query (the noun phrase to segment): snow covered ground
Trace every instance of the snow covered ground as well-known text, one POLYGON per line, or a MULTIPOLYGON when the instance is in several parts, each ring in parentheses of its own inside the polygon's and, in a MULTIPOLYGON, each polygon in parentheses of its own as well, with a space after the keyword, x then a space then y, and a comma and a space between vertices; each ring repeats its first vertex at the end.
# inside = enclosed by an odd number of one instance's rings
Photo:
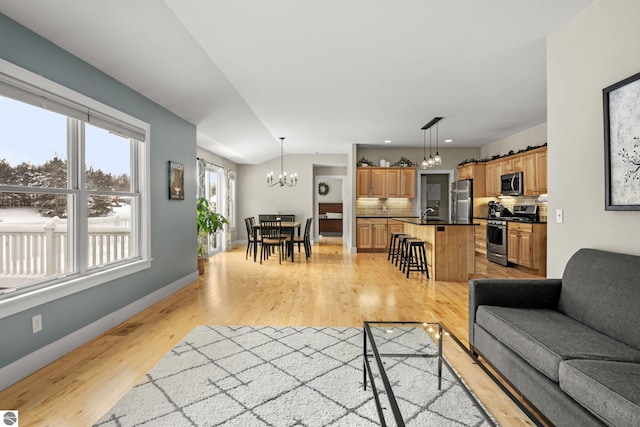
MULTIPOLYGON (((0 208, 0 223, 11 223, 15 224, 18 223, 34 225, 35 224, 43 224, 50 220, 51 218, 41 216, 36 208, 30 207, 21 207, 17 208, 0 208)), ((110 216, 120 215, 122 217, 129 217, 130 213, 130 206, 126 205, 121 205, 123 206, 114 208, 114 212, 110 216)))

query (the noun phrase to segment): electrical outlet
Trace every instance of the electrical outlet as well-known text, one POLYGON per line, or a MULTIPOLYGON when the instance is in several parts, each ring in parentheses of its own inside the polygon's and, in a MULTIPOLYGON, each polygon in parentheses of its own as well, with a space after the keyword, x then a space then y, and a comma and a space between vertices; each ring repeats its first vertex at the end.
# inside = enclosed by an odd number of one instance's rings
POLYGON ((32 326, 33 334, 40 332, 43 328, 42 320, 42 316, 43 315, 39 314, 32 317, 32 326))
POLYGON ((563 223, 563 209, 557 209, 556 212, 556 222, 559 223, 563 223))
POLYGON ((382 206, 383 211, 387 212, 385 211, 387 211, 387 206, 385 205, 382 206))

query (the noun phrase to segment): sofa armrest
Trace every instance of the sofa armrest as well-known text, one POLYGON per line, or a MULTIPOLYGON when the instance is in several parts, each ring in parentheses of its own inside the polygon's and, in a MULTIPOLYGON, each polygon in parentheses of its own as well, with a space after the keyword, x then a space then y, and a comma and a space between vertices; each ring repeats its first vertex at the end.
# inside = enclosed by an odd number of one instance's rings
POLYGON ((473 330, 477 308, 481 305, 487 305, 509 307, 548 309, 557 310, 562 282, 561 279, 471 279, 469 283, 469 342, 472 347, 474 343, 473 330))

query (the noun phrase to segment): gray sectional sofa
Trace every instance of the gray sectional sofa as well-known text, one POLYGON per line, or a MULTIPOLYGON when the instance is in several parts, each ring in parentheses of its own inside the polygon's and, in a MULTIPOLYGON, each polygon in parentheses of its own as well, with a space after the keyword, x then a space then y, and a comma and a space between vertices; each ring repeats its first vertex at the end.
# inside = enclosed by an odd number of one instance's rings
POLYGON ((568 260, 562 279, 481 279, 469 281, 469 342, 473 353, 480 356, 490 364, 552 423, 559 426, 589 426, 593 425, 640 426, 640 257, 591 249, 581 249, 568 260))

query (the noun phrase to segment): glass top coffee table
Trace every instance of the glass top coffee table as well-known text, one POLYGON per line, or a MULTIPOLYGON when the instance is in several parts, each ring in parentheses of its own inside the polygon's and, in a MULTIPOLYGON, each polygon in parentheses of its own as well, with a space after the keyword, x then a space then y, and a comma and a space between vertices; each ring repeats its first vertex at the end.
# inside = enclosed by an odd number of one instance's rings
POLYGON ((495 426, 495 421, 484 409, 443 355, 443 346, 456 345, 468 352, 462 343, 440 323, 406 322, 364 322, 363 365, 364 387, 371 386, 381 426, 394 425, 400 426, 411 425, 419 426, 432 425, 495 426))

